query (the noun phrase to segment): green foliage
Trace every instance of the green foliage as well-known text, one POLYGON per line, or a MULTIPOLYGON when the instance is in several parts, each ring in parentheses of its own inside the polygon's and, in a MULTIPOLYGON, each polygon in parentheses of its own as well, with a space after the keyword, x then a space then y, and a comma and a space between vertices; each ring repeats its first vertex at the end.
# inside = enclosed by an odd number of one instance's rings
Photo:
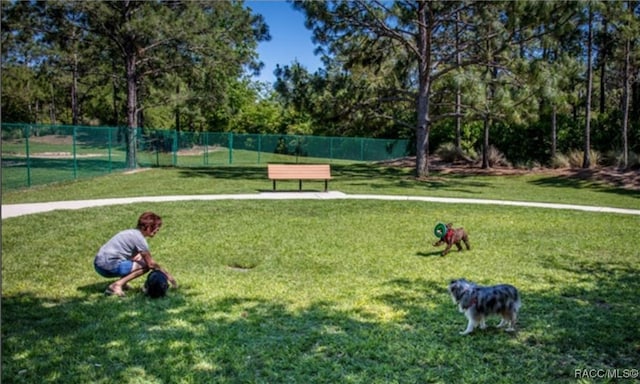
MULTIPOLYGON (((480 146, 482 135, 482 123, 478 121, 474 121, 472 122, 464 122, 461 125, 460 140, 462 150, 471 157, 476 158, 476 148, 480 146)), ((451 120, 444 120, 434 125, 430 133, 430 148, 437 150, 438 147, 443 144, 455 141, 455 121, 451 120)))

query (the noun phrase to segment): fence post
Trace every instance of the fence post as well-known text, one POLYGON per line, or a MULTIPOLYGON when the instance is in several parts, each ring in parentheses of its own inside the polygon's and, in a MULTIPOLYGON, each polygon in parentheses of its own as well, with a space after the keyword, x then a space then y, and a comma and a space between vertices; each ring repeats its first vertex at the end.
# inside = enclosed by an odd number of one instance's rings
POLYGON ((233 164, 233 132, 229 132, 228 137, 229 153, 229 157, 228 161, 230 165, 233 164))
POLYGON ((330 151, 329 158, 330 156, 330 161, 333 162, 333 144, 334 138, 332 137, 330 137, 330 151))
POLYGON ((73 161, 73 177, 75 181, 78 178, 77 173, 78 169, 77 158, 76 149, 76 145, 77 127, 73 125, 73 130, 72 132, 73 136, 72 141, 73 161))
POLYGON ((204 135, 204 152, 203 150, 204 164, 205 166, 208 165, 208 146, 209 136, 209 132, 205 132, 201 133, 204 135))
POLYGON ((30 126, 26 125, 24 130, 25 140, 26 161, 27 167, 27 187, 31 187, 31 172, 30 151, 29 141, 30 133, 30 126))
POLYGON ((111 173, 112 171, 112 133, 114 129, 110 128, 107 129, 108 135, 108 164, 109 164, 108 168, 108 172, 111 173))
POLYGON ((262 136, 264 135, 258 134, 258 156, 257 163, 260 164, 261 160, 261 148, 262 136))
POLYGON ((177 166, 177 153, 179 149, 179 142, 178 144, 179 138, 178 131, 174 129, 174 138, 172 146, 173 155, 172 158, 172 164, 173 166, 177 166))

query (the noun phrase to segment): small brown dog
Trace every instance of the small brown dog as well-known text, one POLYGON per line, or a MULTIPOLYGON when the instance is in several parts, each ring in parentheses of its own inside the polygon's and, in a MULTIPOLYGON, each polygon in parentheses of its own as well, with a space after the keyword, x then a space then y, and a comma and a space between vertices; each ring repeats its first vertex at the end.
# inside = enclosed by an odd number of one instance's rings
POLYGON ((450 251, 451 247, 455 244, 459 252, 463 250, 461 243, 462 241, 466 246, 467 250, 470 250, 470 246, 468 236, 464 228, 455 228, 454 230, 452 223, 448 223, 446 226, 447 230, 446 234, 440 238, 441 239, 432 245, 439 246, 446 243, 446 247, 441 255, 444 256, 450 251))

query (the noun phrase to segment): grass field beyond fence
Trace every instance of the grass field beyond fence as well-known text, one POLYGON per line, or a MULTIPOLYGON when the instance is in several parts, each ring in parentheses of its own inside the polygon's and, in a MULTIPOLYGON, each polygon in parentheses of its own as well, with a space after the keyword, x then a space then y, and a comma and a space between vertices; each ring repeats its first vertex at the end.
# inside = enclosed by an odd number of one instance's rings
MULTIPOLYGON (((303 163, 325 163, 338 164, 379 161, 406 156, 408 149, 408 139, 386 139, 263 134, 242 134, 230 132, 192 132, 146 129, 138 128, 136 132, 136 161, 138 167, 160 167, 164 166, 201 167, 266 164, 270 162, 303 163)), ((123 127, 70 126, 2 123, 2 192, 40 185, 83 179, 107 174, 127 168, 126 158, 127 150, 126 141, 127 129, 123 127)))
MULTIPOLYGON (((640 310, 640 253, 637 246, 638 216, 518 207, 359 200, 265 201, 227 200, 137 204, 38 214, 2 220, 2 383, 525 383, 626 382, 607 378, 575 378, 578 371, 631 373, 640 368, 640 326, 636 316, 640 310), (151 209, 162 216, 165 224, 150 244, 155 257, 174 274, 181 286, 163 299, 149 300, 137 290, 144 281, 136 280, 125 298, 105 297, 102 293, 109 281, 94 273, 91 259, 102 243, 119 230, 134 226, 138 213, 151 209), (516 334, 495 329, 498 319, 489 319, 489 329, 461 337, 467 321, 445 292, 449 280, 461 276, 481 284, 511 283, 520 289, 523 303, 516 334), (440 257, 434 243, 433 227, 437 221, 450 221, 469 230, 472 250, 440 257)), ((254 178, 224 177, 212 169, 185 176, 180 170, 156 170, 130 175, 116 175, 2 196, 4 201, 37 201, 58 196, 88 197, 178 193, 190 189, 200 193, 254 192, 268 182, 258 170, 254 178)), ((597 185, 544 182, 527 178, 459 178, 444 176, 429 187, 438 194, 474 197, 498 196, 497 188, 509 189, 523 198, 582 200, 601 205, 612 200, 625 207, 636 208, 638 196, 597 185)), ((339 168, 334 187, 353 192, 426 193, 425 185, 393 173, 358 167, 339 168)))

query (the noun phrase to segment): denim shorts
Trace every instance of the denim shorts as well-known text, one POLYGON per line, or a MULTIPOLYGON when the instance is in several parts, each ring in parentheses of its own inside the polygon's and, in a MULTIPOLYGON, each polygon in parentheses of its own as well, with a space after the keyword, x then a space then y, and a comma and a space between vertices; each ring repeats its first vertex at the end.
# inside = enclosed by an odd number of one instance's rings
POLYGON ((122 260, 113 270, 107 270, 100 267, 94 263, 94 267, 97 273, 104 277, 110 278, 115 277, 122 277, 127 275, 131 273, 133 266, 133 261, 129 260, 122 260))

